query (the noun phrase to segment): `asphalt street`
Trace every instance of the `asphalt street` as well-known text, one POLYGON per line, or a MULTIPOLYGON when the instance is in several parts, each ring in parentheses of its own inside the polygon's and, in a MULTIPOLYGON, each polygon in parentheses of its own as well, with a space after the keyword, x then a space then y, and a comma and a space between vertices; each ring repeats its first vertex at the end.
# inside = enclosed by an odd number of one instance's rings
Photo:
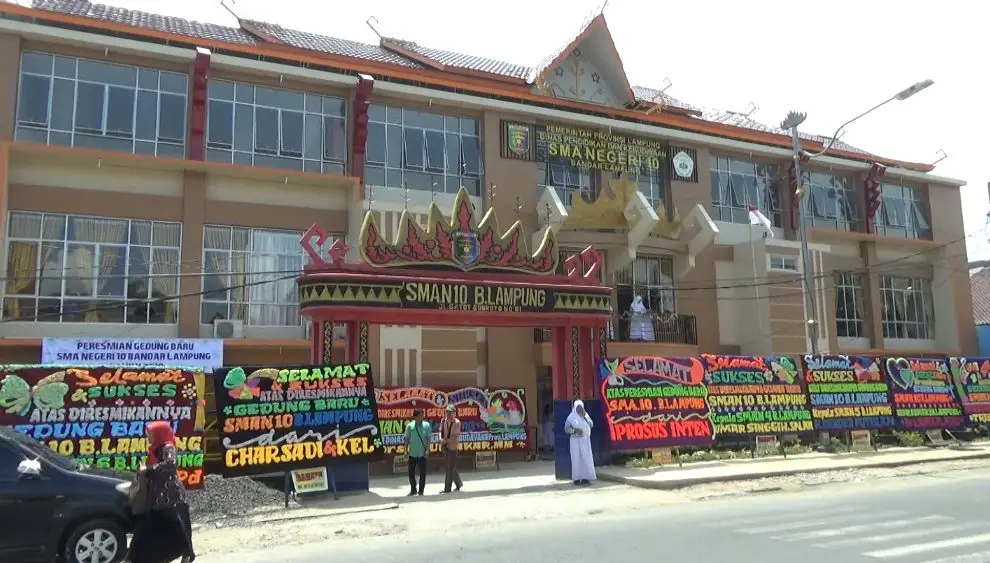
POLYGON ((343 539, 324 543, 199 558, 198 563, 322 563, 341 560, 368 563, 504 563, 509 560, 530 563, 568 563, 605 560, 617 563, 651 560, 697 563, 715 562, 806 563, 969 563, 990 562, 990 530, 986 489, 990 484, 990 470, 984 469, 889 479, 868 483, 826 485, 793 492, 770 493, 602 515, 577 512, 573 518, 534 521, 521 514, 504 514, 504 523, 478 528, 458 528, 456 513, 444 512, 442 504, 437 506, 437 518, 451 523, 447 529, 433 534, 407 534, 370 538, 343 539))

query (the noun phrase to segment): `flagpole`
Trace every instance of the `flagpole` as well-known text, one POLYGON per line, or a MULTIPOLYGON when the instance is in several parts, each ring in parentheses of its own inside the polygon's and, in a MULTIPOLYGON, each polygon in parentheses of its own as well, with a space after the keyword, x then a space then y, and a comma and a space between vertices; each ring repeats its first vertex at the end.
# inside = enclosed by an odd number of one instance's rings
POLYGON ((756 298, 757 317, 759 329, 758 337, 762 340, 762 309, 760 301, 760 285, 757 274, 755 246, 754 225, 750 223, 749 228, 750 240, 754 289, 756 292, 756 298))

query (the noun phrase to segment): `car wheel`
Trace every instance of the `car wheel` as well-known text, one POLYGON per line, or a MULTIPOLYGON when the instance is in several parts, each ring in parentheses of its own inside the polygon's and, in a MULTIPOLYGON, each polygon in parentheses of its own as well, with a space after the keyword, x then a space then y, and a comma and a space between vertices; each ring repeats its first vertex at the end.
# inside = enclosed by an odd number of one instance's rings
POLYGON ((117 563, 123 559, 127 551, 127 537, 120 525, 110 520, 101 520, 86 521, 75 528, 68 538, 63 550, 63 561, 67 563, 117 563))

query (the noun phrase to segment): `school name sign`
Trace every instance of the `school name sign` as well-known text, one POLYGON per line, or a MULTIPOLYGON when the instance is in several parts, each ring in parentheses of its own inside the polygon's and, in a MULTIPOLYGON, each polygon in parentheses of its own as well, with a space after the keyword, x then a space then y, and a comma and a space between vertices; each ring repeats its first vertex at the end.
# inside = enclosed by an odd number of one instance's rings
POLYGON ((44 338, 42 344, 42 364, 49 365, 166 365, 180 367, 194 367, 212 370, 223 366, 223 341, 219 339, 131 339, 85 338, 44 338))

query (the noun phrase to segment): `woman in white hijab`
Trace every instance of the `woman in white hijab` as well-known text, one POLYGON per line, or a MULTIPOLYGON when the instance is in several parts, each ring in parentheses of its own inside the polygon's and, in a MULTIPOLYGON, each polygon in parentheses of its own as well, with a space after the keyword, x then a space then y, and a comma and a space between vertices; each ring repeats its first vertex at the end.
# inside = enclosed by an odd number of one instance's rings
POLYGON ((590 438, 593 425, 591 418, 586 412, 582 400, 576 400, 573 404, 573 408, 565 423, 565 431, 570 437, 571 476, 575 485, 589 485, 591 480, 597 480, 590 438))

